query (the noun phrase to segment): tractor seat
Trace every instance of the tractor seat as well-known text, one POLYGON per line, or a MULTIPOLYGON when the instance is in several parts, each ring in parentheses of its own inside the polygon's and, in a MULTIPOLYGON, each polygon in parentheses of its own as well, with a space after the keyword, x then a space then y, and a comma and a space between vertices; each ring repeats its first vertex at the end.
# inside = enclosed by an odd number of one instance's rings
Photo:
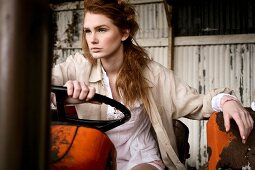
POLYGON ((175 120, 174 118, 173 122, 174 132, 176 137, 176 141, 178 153, 179 159, 184 165, 187 158, 188 159, 190 156, 189 152, 190 146, 188 142, 189 133, 189 129, 188 128, 184 123, 179 120, 175 120))

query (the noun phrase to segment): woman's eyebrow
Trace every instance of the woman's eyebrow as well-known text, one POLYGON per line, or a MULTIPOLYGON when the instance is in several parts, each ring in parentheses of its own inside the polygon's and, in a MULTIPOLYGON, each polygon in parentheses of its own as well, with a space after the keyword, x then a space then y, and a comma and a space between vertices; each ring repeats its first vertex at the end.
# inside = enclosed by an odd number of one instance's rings
MULTIPOLYGON (((93 29, 97 29, 101 27, 107 27, 107 25, 103 24, 101 25, 99 25, 95 27, 93 27, 93 29)), ((83 30, 88 30, 91 29, 87 27, 83 27, 83 30)))

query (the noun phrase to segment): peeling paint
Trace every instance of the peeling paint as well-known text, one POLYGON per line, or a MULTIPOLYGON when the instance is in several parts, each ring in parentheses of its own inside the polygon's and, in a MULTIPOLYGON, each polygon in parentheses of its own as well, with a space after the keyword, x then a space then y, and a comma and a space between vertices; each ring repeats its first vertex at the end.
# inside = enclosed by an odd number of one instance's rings
POLYGON ((199 82, 199 89, 198 87, 199 91, 200 95, 202 92, 202 88, 203 90, 200 80, 199 82))
POLYGON ((206 71, 207 70, 203 69, 203 77, 206 77, 206 71))
POLYGON ((239 90, 240 98, 241 102, 243 102, 243 91, 244 93, 243 86, 243 79, 244 78, 240 77, 240 81, 238 82, 240 82, 239 86, 239 90))
POLYGON ((230 56, 230 67, 232 71, 233 69, 233 56, 230 56))
MULTIPOLYGON (((251 98, 254 98, 254 94, 255 85, 254 81, 255 79, 254 75, 255 71, 254 62, 255 52, 248 52, 255 48, 255 44, 229 44, 225 45, 219 44, 221 45, 217 45, 181 46, 175 47, 175 63, 176 68, 175 72, 179 74, 176 74, 193 87, 197 88, 199 93, 204 94, 210 90, 214 88, 221 87, 228 87, 235 90, 237 96, 245 106, 250 107, 251 98), (197 72, 189 69, 192 68, 196 70, 195 66, 199 67, 197 72), (250 61, 253 61, 254 65, 251 64, 250 61), (181 64, 181 67, 176 66, 176 65, 181 64), (194 78, 190 81, 189 77, 194 78)), ((197 169, 201 165, 206 164, 205 159, 205 152, 201 148, 207 144, 202 141, 204 136, 201 136, 200 146, 197 141, 198 139, 190 136, 190 141, 191 147, 197 146, 197 148, 192 148, 191 158, 187 161, 191 164, 195 164, 197 169), (197 159, 195 163, 193 161, 199 156, 199 160, 197 159)), ((198 125, 192 125, 187 119, 187 124, 190 130, 196 129, 198 125)), ((203 128, 200 124, 198 128, 203 128)))

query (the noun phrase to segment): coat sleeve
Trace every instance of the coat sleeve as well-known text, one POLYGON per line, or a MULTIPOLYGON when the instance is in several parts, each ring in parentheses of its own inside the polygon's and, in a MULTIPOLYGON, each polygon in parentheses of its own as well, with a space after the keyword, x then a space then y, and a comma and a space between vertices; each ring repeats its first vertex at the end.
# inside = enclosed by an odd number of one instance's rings
POLYGON ((225 93, 234 95, 234 91, 228 88, 218 88, 210 90, 207 94, 203 95, 204 94, 199 94, 196 89, 191 87, 185 82, 180 79, 174 75, 173 71, 169 70, 164 70, 164 73, 160 75, 159 81, 162 82, 160 83, 165 82, 165 86, 168 85, 166 92, 165 93, 170 97, 165 96, 165 97, 169 103, 170 100, 172 107, 173 111, 172 116, 177 119, 181 117, 186 117, 192 119, 204 119, 210 117, 210 116, 214 111, 211 104, 212 98, 216 95, 220 93, 225 93), (170 99, 168 98, 171 97, 170 99))
POLYGON ((82 62, 86 62, 82 54, 76 53, 75 55, 71 55, 67 58, 65 62, 55 65, 52 69, 52 84, 55 85, 63 85, 69 80, 77 80, 77 66, 78 68, 80 64, 81 65, 82 62))

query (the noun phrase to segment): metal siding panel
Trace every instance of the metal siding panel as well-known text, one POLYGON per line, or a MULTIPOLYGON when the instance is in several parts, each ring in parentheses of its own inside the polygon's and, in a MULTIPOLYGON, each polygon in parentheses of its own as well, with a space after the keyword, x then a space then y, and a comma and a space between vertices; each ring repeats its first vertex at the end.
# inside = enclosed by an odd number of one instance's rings
POLYGON ((143 19, 144 31, 143 29, 144 33, 144 37, 142 38, 149 38, 149 28, 150 30, 149 25, 149 20, 150 16, 149 5, 144 5, 144 7, 143 5, 144 9, 142 9, 143 14, 144 13, 143 19))
POLYGON ((166 67, 167 67, 167 55, 168 47, 147 47, 144 49, 146 49, 150 57, 155 61, 161 64, 166 67))
POLYGON ((196 167, 205 167, 206 163, 207 165, 208 160, 207 145, 207 135, 206 131, 207 121, 205 120, 201 121, 200 122, 200 130, 201 128, 200 143, 199 148, 200 158, 197 163, 198 164, 200 165, 196 167))
POLYGON ((154 11, 153 16, 153 31, 154 29, 153 34, 153 39, 155 37, 159 37, 158 28, 158 15, 159 11, 157 9, 158 5, 157 4, 153 4, 153 13, 154 11))
MULTIPOLYGON (((143 39, 145 40, 151 38, 167 38, 168 33, 168 29, 165 12, 161 12, 164 11, 164 7, 162 2, 160 3, 156 2, 158 3, 141 4, 135 5, 135 9, 137 10, 138 18, 138 22, 140 26, 140 29, 137 35, 137 39, 143 39)), ((158 62, 166 67, 167 67, 168 59, 168 47, 166 46, 161 46, 159 45, 154 47, 148 46, 144 46, 147 51, 149 52, 149 56, 155 60, 157 62, 158 62)), ((139 45, 143 46, 143 43, 139 45)))
MULTIPOLYGON (((190 86, 195 87, 195 88, 199 86, 198 80, 199 78, 199 74, 198 70, 200 63, 198 62, 199 60, 199 48, 195 46, 186 46, 185 48, 181 47, 176 47, 175 50, 175 74, 190 85, 190 86)), ((200 144, 201 134, 200 122, 196 120, 191 120, 184 118, 179 119, 186 124, 190 131, 189 137, 190 149, 190 157, 187 161, 187 165, 191 167, 198 167, 201 165, 199 165, 201 158, 200 150, 199 148, 200 144)))
MULTIPOLYGON (((140 21, 142 17, 141 15, 141 12, 139 12, 140 10, 140 5, 135 5, 134 7, 136 11, 137 17, 137 22, 140 24, 142 22, 140 21)), ((141 36, 141 25, 140 25, 139 25, 139 29, 136 35, 136 37, 138 40, 141 36)))
MULTIPOLYGON (((231 44, 227 45, 215 45, 193 46, 176 46, 174 52, 175 56, 175 73, 190 85, 198 89, 202 93, 206 93, 211 89, 219 87, 229 87, 235 90, 238 98, 242 100, 244 106, 250 106, 251 99, 255 100, 255 86, 254 88, 255 80, 255 67, 251 67, 255 65, 255 44, 231 44)), ((188 166, 199 168, 207 163, 208 157, 206 147, 207 142, 206 139, 206 121, 202 121, 201 123, 194 123, 194 120, 180 119, 190 128, 190 136, 189 141, 191 145, 190 153, 191 157, 187 161, 188 166)))
POLYGON ((138 40, 139 39, 144 38, 167 38, 168 34, 168 28, 166 19, 166 15, 164 11, 165 10, 164 7, 163 3, 154 3, 152 4, 147 4, 139 5, 135 5, 135 10, 136 8, 138 16, 138 20, 140 27, 140 29, 137 35, 138 40))
POLYGON ((198 165, 200 161, 198 161, 200 156, 199 150, 200 140, 201 130, 200 126, 200 122, 196 120, 192 120, 184 119, 182 117, 181 121, 182 121, 186 124, 189 129, 190 134, 189 135, 190 153, 190 157, 187 161, 188 166, 193 167, 197 167, 200 165, 198 165))

